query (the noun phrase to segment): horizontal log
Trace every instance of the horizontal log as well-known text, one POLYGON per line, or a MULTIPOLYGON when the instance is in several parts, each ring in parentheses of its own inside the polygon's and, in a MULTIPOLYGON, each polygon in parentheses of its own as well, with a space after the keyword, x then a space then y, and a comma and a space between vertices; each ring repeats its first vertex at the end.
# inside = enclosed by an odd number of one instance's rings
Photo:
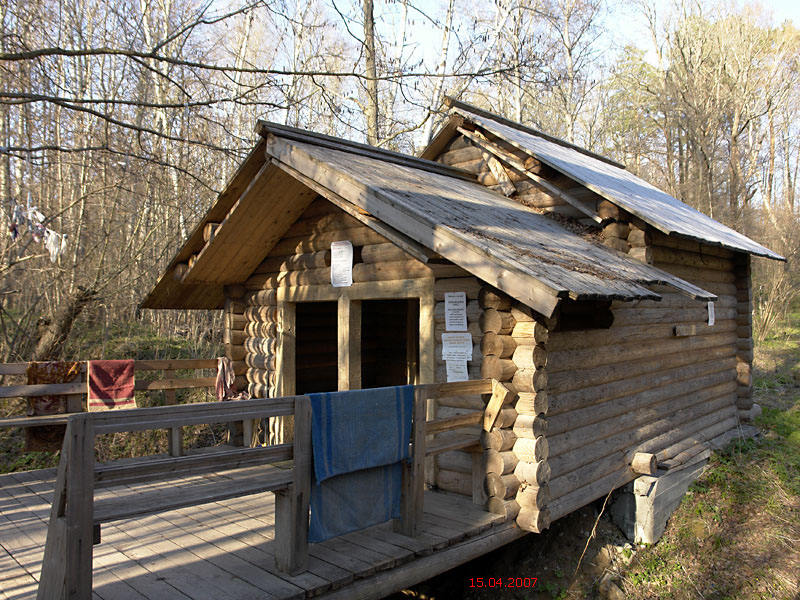
POLYGON ((515 500, 505 500, 495 497, 489 497, 486 507, 489 512, 503 516, 508 520, 515 518, 521 509, 515 500))
POLYGON ((485 454, 486 460, 486 467, 487 473, 495 473, 501 475, 512 473, 520 460, 513 451, 506 451, 500 452, 493 450, 486 450, 485 454))
POLYGON ((512 305, 512 299, 506 294, 490 287, 485 286, 480 289, 478 300, 480 304, 481 308, 487 309, 489 308, 502 311, 509 311, 512 305))
POLYGON ((439 278, 434 281, 434 295, 435 301, 440 302, 445 300, 444 294, 451 292, 464 292, 468 300, 477 300, 479 292, 482 286, 480 282, 474 277, 460 277, 456 278, 439 278))
POLYGON ((674 374, 668 374, 655 383, 643 382, 644 387, 629 394, 618 396, 584 407, 549 415, 548 422, 549 436, 555 436, 568 431, 573 431, 630 412, 634 412, 651 405, 685 395, 690 395, 706 388, 732 382, 731 361, 727 360, 694 364, 688 369, 676 369, 674 374))
POLYGON ((514 373, 512 382, 516 390, 520 392, 540 392, 548 387, 548 374, 546 370, 542 369, 519 369, 514 373))
POLYGON ((515 499, 522 509, 540 509, 545 508, 551 497, 550 489, 548 483, 541 486, 529 485, 521 486, 516 495, 515 499))
POLYGON ((702 287, 706 284, 722 283, 727 284, 734 284, 736 279, 732 271, 725 271, 696 267, 692 267, 676 264, 655 259, 654 266, 702 287))
MULTIPOLYGON (((707 323, 708 311, 706 304, 697 302, 694 308, 683 307, 679 308, 643 308, 633 307, 621 308, 614 311, 614 327, 620 327, 634 325, 667 323, 671 324, 682 323, 707 323)), ((735 308, 720 308, 715 306, 715 312, 716 322, 733 321, 737 318, 735 308)))
POLYGON ((244 315, 247 320, 251 322, 275 322, 277 318, 277 307, 271 306, 249 306, 245 311, 244 315))
POLYGON ((670 336, 658 339, 654 338, 648 343, 637 341, 629 342, 616 338, 603 347, 589 347, 582 349, 556 350, 547 352, 548 371, 553 378, 557 373, 571 372, 577 369, 588 369, 601 366, 645 359, 655 356, 673 354, 679 352, 694 352, 706 348, 729 344, 733 352, 736 337, 731 328, 732 322, 726 327, 722 327, 718 332, 715 327, 707 328, 708 332, 702 335, 679 337, 670 336))
MULTIPOLYGON (((599 459, 618 452, 626 453, 635 451, 654 452, 678 438, 686 437, 698 423, 706 420, 718 421, 734 411, 732 400, 728 394, 706 402, 688 407, 677 413, 670 414, 660 419, 639 423, 630 428, 622 427, 613 435, 592 441, 584 440, 581 444, 573 445, 572 449, 553 455, 550 461, 554 479, 599 459)), ((630 462, 625 461, 626 468, 630 462)))
POLYGON ((413 260, 413 258, 402 249, 391 242, 382 244, 366 245, 361 248, 361 260, 365 263, 377 263, 382 262, 405 261, 413 260))
POLYGON ((493 355, 502 358, 510 358, 513 354, 517 346, 516 341, 509 335, 502 335, 492 332, 487 332, 482 338, 480 347, 482 355, 493 355))
POLYGON ((626 465, 597 480, 574 489, 568 493, 560 496, 553 496, 553 500, 547 505, 552 519, 558 519, 588 504, 593 501, 606 496, 612 491, 624 485, 637 477, 626 465))
POLYGON ((224 312, 227 313, 243 314, 247 306, 247 305, 242 299, 238 299, 226 298, 224 305, 224 312))
POLYGON ((232 313, 224 316, 227 322, 227 327, 238 330, 244 330, 245 326, 248 322, 244 315, 236 314, 232 313))
POLYGON ((472 496, 472 480, 470 475, 444 469, 439 469, 436 475, 436 485, 442 490, 467 496, 472 496))
POLYGON ((329 267, 331 258, 330 250, 326 249, 315 252, 298 254, 294 254, 286 256, 276 256, 265 259, 256 270, 257 273, 265 273, 282 272, 329 267))
POLYGON ((684 425, 667 430, 659 435, 642 442, 638 448, 639 451, 657 453, 661 450, 688 436, 696 436, 706 441, 710 439, 706 433, 711 427, 719 423, 736 419, 736 408, 726 403, 727 398, 722 398, 712 403, 708 403, 711 407, 703 415, 696 418, 684 425))
POLYGON ((520 482, 530 485, 542 485, 548 482, 551 476, 551 469, 547 460, 543 460, 536 462, 520 461, 515 468, 514 473, 520 482))
POLYGON ((363 227, 362 223, 350 215, 341 210, 337 212, 330 213, 308 217, 304 216, 295 222, 286 232, 285 237, 290 237, 314 235, 327 232, 337 232, 342 230, 363 227))
POLYGON ((273 322, 249 322, 245 325, 244 332, 248 337, 259 338, 274 338, 277 334, 277 324, 273 322))
POLYGON ((517 438, 513 447, 513 452, 519 461, 532 462, 537 462, 547 460, 549 455, 549 444, 545 435, 535 439, 523 438, 517 438))
POLYGON ((255 354, 274 355, 277 348, 277 343, 275 338, 253 337, 248 337, 244 343, 244 346, 248 353, 255 354))
POLYGON ((530 344, 532 339, 535 343, 547 344, 549 337, 549 331, 545 326, 535 321, 529 322, 516 322, 511 332, 512 337, 516 340, 518 344, 530 344))
POLYGON ((675 441, 668 445, 664 446, 656 452, 657 459, 660 465, 669 468, 671 462, 680 462, 704 449, 708 448, 708 442, 718 436, 738 426, 737 417, 729 416, 727 418, 707 426, 702 429, 702 435, 696 435, 688 434, 684 437, 675 441))
POLYGON ((501 334, 506 334, 511 333, 514 328, 515 321, 510 312, 496 310, 491 308, 484 310, 480 316, 479 321, 481 331, 485 333, 490 332, 501 334))
POLYGON ((524 530, 535 533, 540 533, 549 528, 552 520, 551 514, 549 508, 538 510, 525 508, 521 508, 516 520, 517 526, 524 530))
POLYGON ((504 359, 491 355, 483 357, 481 365, 481 376, 484 378, 495 379, 503 382, 511 380, 517 370, 517 367, 512 359, 504 359))
POLYGON ((512 428, 519 415, 515 409, 510 407, 505 407, 499 412, 494 424, 494 426, 501 429, 512 428))
POLYGON ((503 499, 509 499, 515 496, 520 486, 520 482, 514 473, 506 475, 500 475, 493 473, 488 473, 486 477, 486 490, 489 496, 497 497, 503 499))
POLYGON ((733 262, 727 258, 721 258, 716 256, 656 246, 652 248, 653 257, 657 262, 688 267, 707 269, 728 272, 732 272, 733 268, 733 262))
POLYGON ((414 259, 376 263, 359 263, 354 265, 352 275, 354 282, 382 281, 388 280, 430 278, 434 276, 433 270, 428 266, 414 259))
POLYGON ((519 415, 529 415, 534 416, 548 412, 549 405, 547 392, 543 390, 538 392, 517 392, 517 401, 515 405, 515 409, 519 415))
MULTIPOLYGON (((467 301, 466 310, 467 322, 477 322, 481 316, 482 312, 477 300, 467 301)), ((434 323, 439 324, 445 324, 445 302, 436 302, 434 309, 434 323)))
POLYGON ((246 304, 253 306, 276 306, 277 302, 277 291, 273 289, 261 290, 247 292, 244 297, 246 304))
MULTIPOLYGON (((582 426, 571 427, 562 433, 547 437, 554 455, 562 455, 585 446, 588 442, 597 441, 637 427, 644 427, 661 419, 666 415, 670 415, 677 419, 679 411, 692 412, 698 403, 726 396, 732 405, 735 385, 732 381, 724 381, 698 390, 689 395, 678 392, 666 393, 656 402, 644 405, 617 415, 582 426)), ((668 386, 665 391, 670 391, 668 386)))
POLYGON ((438 467, 447 470, 463 473, 471 476, 472 470, 472 454, 467 452, 459 451, 455 451, 438 454, 434 459, 438 467))
POLYGON ((247 352, 243 345, 224 344, 225 350, 225 355, 233 361, 240 361, 245 359, 247 352))
POLYGON ((172 272, 173 279, 178 280, 176 281, 181 281, 186 274, 189 270, 189 266, 188 262, 183 262, 175 265, 172 272))
POLYGON ((519 415, 515 421, 513 427, 514 434, 518 437, 534 439, 547 434, 548 426, 547 419, 540 415, 530 416, 532 415, 519 415))
POLYGON ((257 369, 264 369, 272 371, 276 370, 276 359, 274 355, 268 355, 251 353, 247 353, 244 358, 245 364, 249 367, 257 369))
POLYGON ((483 159, 482 158, 482 153, 480 149, 475 146, 470 145, 461 148, 448 150, 440 155, 437 160, 446 164, 450 165, 483 159))
POLYGON ((248 382, 253 383, 257 383, 269 385, 274 385, 276 382, 276 374, 274 370, 270 370, 259 368, 248 368, 246 375, 248 382))
MULTIPOLYGON (((473 342, 479 344, 483 336, 483 334, 478 323, 473 321, 472 323, 468 321, 467 330, 472 336, 473 342)), ((434 325, 434 336, 436 340, 441 340, 441 334, 449 332, 445 329, 444 322, 434 325)))
POLYGON ((270 252, 268 256, 283 256, 313 252, 329 249, 332 242, 337 241, 350 241, 354 247, 389 242, 386 238, 363 225, 355 227, 306 236, 297 236, 284 238, 275 245, 270 252))
MULTIPOLYGON (((713 340, 708 343, 699 343, 692 348, 692 352, 683 349, 678 352, 657 357, 628 362, 623 361, 580 370, 557 372, 548 376, 549 392, 556 395, 550 397, 552 410, 559 395, 568 392, 588 388, 594 388, 620 380, 629 380, 649 372, 656 376, 663 370, 704 359, 731 357, 735 354, 731 339, 713 340)), ((679 338, 704 341, 708 338, 679 338)), ((551 369, 556 362, 550 358, 549 364, 551 369)))
POLYGON ((516 436, 511 429, 502 429, 494 428, 490 431, 481 431, 481 443, 483 448, 487 450, 493 450, 499 452, 511 450, 516 440, 516 436))
POLYGON ((276 390, 275 386, 262 384, 258 383, 250 383, 248 386, 248 391, 252 398, 271 398, 276 396, 276 390))
POLYGON ((539 344, 535 345, 520 345, 516 347, 512 359, 517 368, 524 369, 540 369, 545 367, 547 363, 548 357, 547 351, 543 345, 539 344))
POLYGON ((654 232, 652 242, 654 246, 682 250, 700 254, 700 253, 723 258, 734 259, 734 252, 715 245, 711 245, 676 237, 666 236, 659 232, 654 232))

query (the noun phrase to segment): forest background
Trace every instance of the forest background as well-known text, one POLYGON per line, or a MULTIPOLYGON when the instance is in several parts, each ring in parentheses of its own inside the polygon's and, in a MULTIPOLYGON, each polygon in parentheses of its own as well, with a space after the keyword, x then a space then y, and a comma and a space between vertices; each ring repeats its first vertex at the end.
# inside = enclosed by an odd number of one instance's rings
POLYGON ((1 0, 0 5, 0 221, 0 361, 67 357, 87 359, 121 354, 117 341, 143 336, 157 353, 170 354, 169 340, 182 340, 184 352, 207 357, 219 341, 219 316, 205 312, 139 311, 138 305, 256 139, 253 125, 261 118, 411 153, 420 152, 443 119, 445 95, 459 98, 609 156, 669 193, 788 257, 787 264, 755 259, 754 299, 756 340, 762 340, 780 327, 800 293, 800 203, 797 198, 800 136, 800 31, 757 5, 691 1, 615 3, 598 0, 184 0, 1 0), (24 225, 12 236, 14 206, 39 209, 43 227, 65 237, 54 258, 24 225))

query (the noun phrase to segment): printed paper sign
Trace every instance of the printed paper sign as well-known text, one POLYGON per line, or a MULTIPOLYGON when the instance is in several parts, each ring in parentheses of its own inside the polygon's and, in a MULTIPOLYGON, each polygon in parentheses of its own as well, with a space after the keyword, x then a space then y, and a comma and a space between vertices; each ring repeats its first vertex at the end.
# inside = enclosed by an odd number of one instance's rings
POLYGON ((713 301, 708 301, 708 326, 713 326, 715 323, 715 306, 713 301))
POLYGON ((465 292, 448 292, 444 294, 445 298, 445 323, 447 331, 467 331, 466 301, 466 296, 465 292))
POLYGON ((452 360, 457 361, 467 361, 472 360, 473 345, 471 333, 442 333, 442 356, 443 360, 448 361, 452 360))
POLYGON ((467 381, 469 378, 466 360, 445 360, 447 382, 467 381))
POLYGON ((351 241, 337 241, 331 243, 331 283, 333 287, 348 287, 352 285, 353 253, 353 247, 351 241))

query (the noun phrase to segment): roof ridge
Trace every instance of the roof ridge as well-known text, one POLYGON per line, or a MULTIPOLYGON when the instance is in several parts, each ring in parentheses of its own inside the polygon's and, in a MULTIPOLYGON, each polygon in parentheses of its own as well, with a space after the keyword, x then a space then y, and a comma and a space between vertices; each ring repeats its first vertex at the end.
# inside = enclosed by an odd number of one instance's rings
POLYGON ((471 181, 476 181, 475 175, 467 171, 438 162, 345 139, 258 119, 256 129, 257 133, 263 137, 270 133, 278 136, 297 141, 313 143, 341 151, 350 151, 376 159, 417 168, 427 171, 471 181))
POLYGON ((537 136, 557 144, 568 148, 616 167, 627 170, 625 165, 614 160, 594 152, 570 142, 522 124, 456 99, 449 96, 445 96, 445 104, 453 108, 459 109, 477 114, 477 115, 492 119, 508 126, 537 136))

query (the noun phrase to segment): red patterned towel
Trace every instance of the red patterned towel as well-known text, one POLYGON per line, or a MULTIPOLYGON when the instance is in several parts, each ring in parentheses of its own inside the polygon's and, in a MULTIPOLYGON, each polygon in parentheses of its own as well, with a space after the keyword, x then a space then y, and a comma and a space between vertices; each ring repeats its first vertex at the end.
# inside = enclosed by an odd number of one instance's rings
POLYGON ((117 409, 125 409, 136 408, 134 393, 135 380, 134 373, 134 360, 98 360, 88 362, 88 408, 89 412, 117 409))

